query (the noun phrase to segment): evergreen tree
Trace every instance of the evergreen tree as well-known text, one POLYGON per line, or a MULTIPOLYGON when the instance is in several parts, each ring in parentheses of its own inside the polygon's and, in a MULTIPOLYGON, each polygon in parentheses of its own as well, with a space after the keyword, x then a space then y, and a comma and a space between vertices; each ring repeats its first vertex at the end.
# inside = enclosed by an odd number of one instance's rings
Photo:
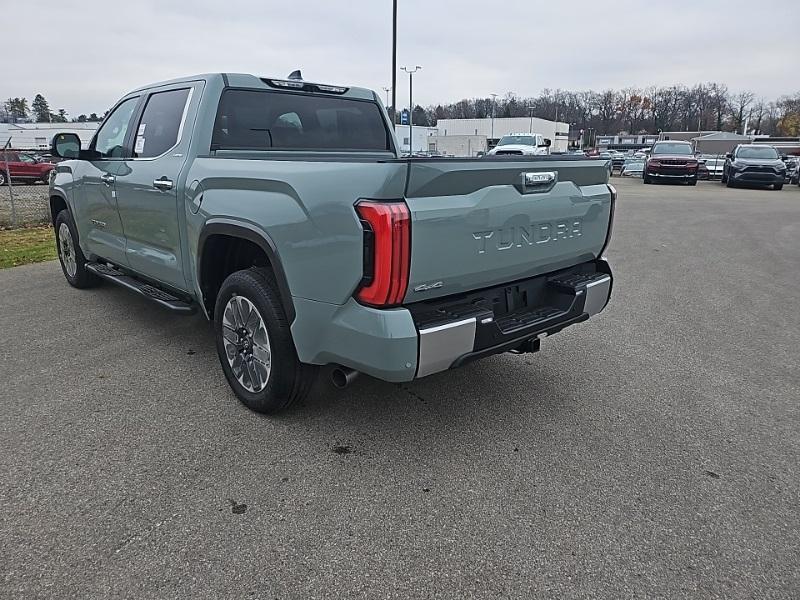
POLYGON ((34 99, 31 106, 37 122, 48 122, 50 119, 50 111, 49 104, 42 94, 37 94, 34 99))

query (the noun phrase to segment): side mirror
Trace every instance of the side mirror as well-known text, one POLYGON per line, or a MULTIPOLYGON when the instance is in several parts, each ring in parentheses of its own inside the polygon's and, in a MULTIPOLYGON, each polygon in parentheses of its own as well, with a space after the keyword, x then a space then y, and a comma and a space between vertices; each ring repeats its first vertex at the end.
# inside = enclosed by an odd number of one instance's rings
POLYGON ((547 138, 544 139, 544 144, 542 145, 539 146, 541 147, 550 147, 551 145, 551 140, 547 138))
POLYGON ((725 154, 726 158, 731 159, 733 158, 733 154, 729 152, 725 154))
POLYGON ((68 159, 74 159, 79 158, 81 147, 80 137, 73 133, 59 133, 54 136, 51 145, 51 154, 57 157, 68 159))

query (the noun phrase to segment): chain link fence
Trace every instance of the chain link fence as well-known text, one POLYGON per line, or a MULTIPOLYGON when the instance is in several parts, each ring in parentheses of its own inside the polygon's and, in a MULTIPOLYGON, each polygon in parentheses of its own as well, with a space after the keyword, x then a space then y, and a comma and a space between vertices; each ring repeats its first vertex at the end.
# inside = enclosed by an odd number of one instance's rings
POLYGON ((16 182, 7 182, 6 185, 0 186, 0 227, 19 227, 50 222, 50 215, 48 189, 48 185, 39 183, 27 185, 16 182))

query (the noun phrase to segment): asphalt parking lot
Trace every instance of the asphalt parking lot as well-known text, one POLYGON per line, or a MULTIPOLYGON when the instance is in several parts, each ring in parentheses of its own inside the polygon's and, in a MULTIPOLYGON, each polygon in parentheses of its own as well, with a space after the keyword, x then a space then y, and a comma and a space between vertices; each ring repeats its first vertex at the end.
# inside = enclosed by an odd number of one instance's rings
POLYGON ((614 179, 621 195, 609 258, 617 276, 611 305, 602 315, 545 340, 538 355, 498 356, 403 386, 363 377, 343 392, 320 380, 310 399, 277 419, 246 411, 230 392, 219 367, 209 326, 200 317, 176 318, 111 284, 83 292, 68 287, 55 262, 0 271, 0 598, 198 598, 434 598, 555 597, 790 598, 800 593, 800 190, 729 189, 702 181, 696 188, 614 179))

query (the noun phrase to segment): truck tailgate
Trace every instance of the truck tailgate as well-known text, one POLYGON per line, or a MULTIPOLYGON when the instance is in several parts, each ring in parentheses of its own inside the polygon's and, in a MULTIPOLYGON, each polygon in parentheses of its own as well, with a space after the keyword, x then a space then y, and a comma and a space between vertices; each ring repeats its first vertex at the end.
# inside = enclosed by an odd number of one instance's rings
POLYGON ((607 184, 607 170, 603 162, 561 157, 535 157, 530 159, 458 159, 408 160, 406 199, 411 215, 411 267, 406 303, 455 294, 547 273, 599 257, 608 237, 612 207, 611 192, 607 184))

